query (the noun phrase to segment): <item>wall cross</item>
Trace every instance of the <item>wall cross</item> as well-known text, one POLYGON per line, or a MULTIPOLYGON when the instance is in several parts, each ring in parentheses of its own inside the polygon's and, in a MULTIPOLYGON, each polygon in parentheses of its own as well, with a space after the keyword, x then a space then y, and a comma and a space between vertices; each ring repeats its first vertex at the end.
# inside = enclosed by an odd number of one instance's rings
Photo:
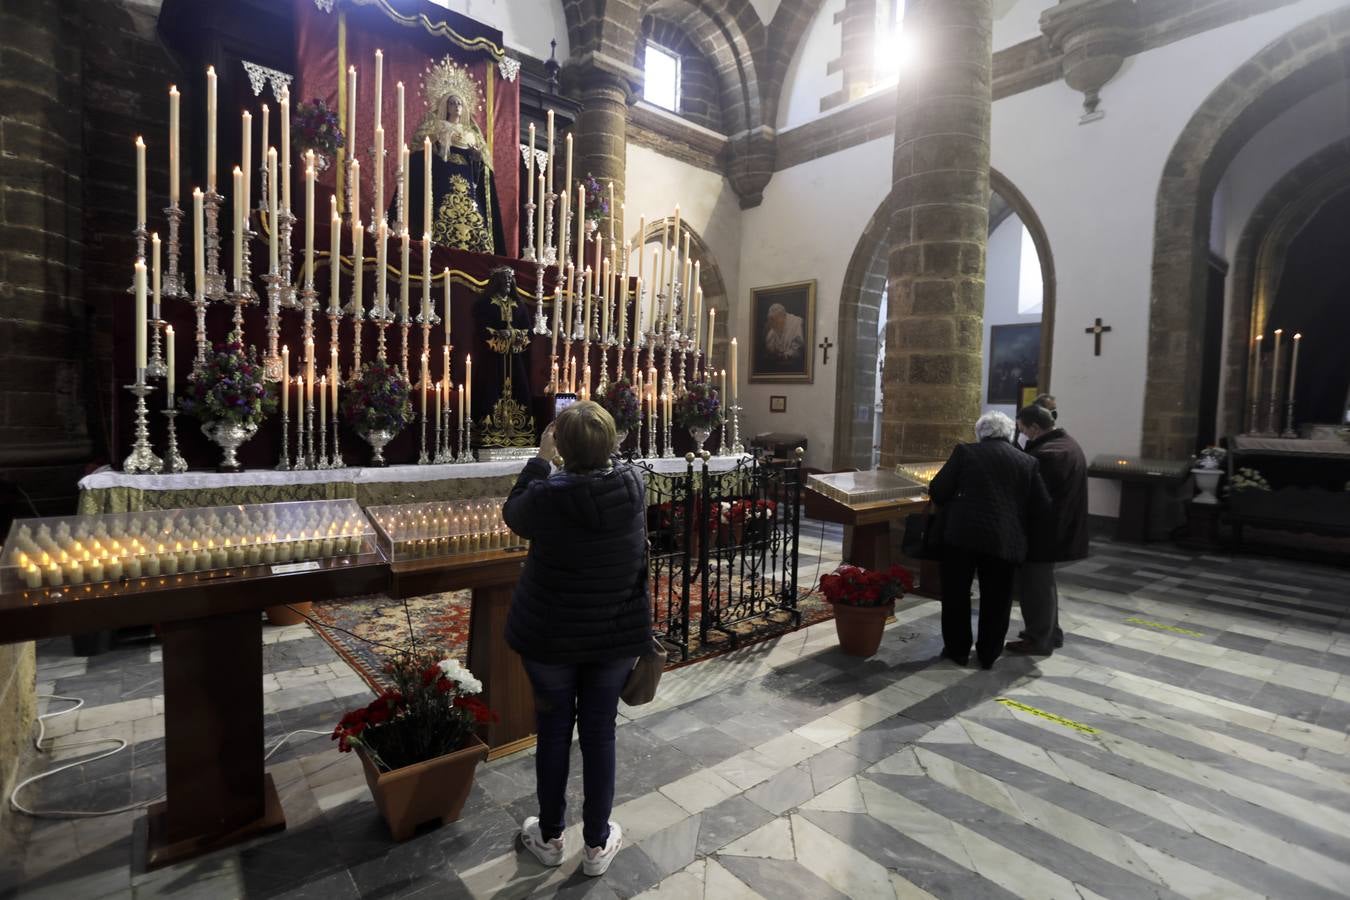
POLYGON ((829 350, 836 345, 827 337, 818 345, 824 352, 823 361, 822 365, 828 365, 829 361, 829 350))
POLYGON ((1111 326, 1103 325, 1102 320, 1099 316, 1093 325, 1085 329, 1085 333, 1094 336, 1095 344, 1094 356, 1101 356, 1103 334, 1112 331, 1111 326))

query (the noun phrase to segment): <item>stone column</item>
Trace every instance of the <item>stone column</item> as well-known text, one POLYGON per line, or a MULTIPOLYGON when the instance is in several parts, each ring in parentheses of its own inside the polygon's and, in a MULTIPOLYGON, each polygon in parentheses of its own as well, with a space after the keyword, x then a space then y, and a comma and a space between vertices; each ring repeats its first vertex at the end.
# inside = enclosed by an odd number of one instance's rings
POLYGON ((981 410, 982 340, 989 191, 992 50, 991 0, 918 0, 906 10, 906 29, 915 29, 916 63, 901 73, 897 98, 889 266, 889 302, 883 384, 884 400, 880 464, 946 458, 955 443, 974 439, 972 427, 981 410))
POLYGON ((576 165, 574 176, 579 182, 590 172, 602 186, 613 181, 616 203, 623 203, 626 165, 626 126, 630 88, 629 82, 621 75, 592 66, 577 73, 582 108, 575 125, 576 165))

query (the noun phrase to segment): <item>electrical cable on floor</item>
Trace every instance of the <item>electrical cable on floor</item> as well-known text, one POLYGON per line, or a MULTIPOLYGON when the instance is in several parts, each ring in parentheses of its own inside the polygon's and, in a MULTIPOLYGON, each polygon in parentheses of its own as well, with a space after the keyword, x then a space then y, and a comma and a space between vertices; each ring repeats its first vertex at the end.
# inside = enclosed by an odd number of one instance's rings
MULTIPOLYGON (((127 748, 130 744, 122 738, 101 738, 67 744, 60 748, 64 751, 76 747, 113 743, 117 746, 91 758, 77 760, 20 781, 13 789, 9 797, 10 806, 13 810, 35 818, 92 818, 118 814, 142 809, 163 799, 164 795, 113 809, 97 811, 75 810, 36 810, 28 808, 17 800, 19 792, 29 785, 76 767, 109 758, 127 748)), ((76 705, 66 709, 42 714, 37 717, 38 731, 33 747, 40 753, 50 752, 52 748, 43 746, 46 731, 45 720, 75 712, 84 706, 84 699, 58 695, 38 695, 38 699, 69 701, 76 705)), ((295 735, 308 734, 331 736, 331 732, 308 729, 298 729, 283 736, 264 756, 264 763, 277 752, 295 735)))

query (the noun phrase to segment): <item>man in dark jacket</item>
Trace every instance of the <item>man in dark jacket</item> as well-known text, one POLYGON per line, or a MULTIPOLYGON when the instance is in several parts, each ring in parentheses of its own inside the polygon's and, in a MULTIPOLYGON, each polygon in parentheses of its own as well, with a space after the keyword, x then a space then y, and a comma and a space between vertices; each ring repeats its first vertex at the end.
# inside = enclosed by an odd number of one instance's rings
POLYGON ((535 761, 539 815, 526 818, 521 830, 522 843, 545 865, 560 866, 564 854, 565 798, 573 727, 578 732, 582 754, 584 790, 582 871, 591 876, 603 874, 621 846, 622 830, 609 820, 615 789, 615 726, 619 694, 638 657, 651 647, 651 618, 647 587, 644 483, 632 468, 609 463, 617 435, 612 417, 595 402, 581 402, 566 408, 542 437, 539 456, 527 463, 503 508, 504 519, 514 532, 532 542, 514 594, 506 629, 507 644, 520 654, 534 690, 537 734, 535 761), (565 470, 550 477, 555 437, 565 470))
POLYGON ((1057 425, 1050 412, 1037 404, 1021 409, 1018 419, 1021 430, 1027 437, 1026 452, 1036 459, 1051 499, 1051 509, 1043 524, 1033 532, 1027 560, 1018 572, 1019 598, 1025 626, 1020 639, 1007 645, 1008 651, 1048 656, 1064 642, 1058 620, 1058 602, 1054 568, 1056 563, 1082 559, 1088 555, 1088 527, 1087 466, 1084 453, 1076 441, 1057 425))
POLYGON ((1028 555, 1028 535, 1044 514, 1050 501, 1034 460, 1012 445, 1013 423, 1006 415, 996 412, 984 415, 976 422, 977 443, 957 445, 948 461, 930 483, 930 497, 939 508, 938 519, 943 549, 941 568, 943 655, 963 666, 967 661, 972 640, 970 614, 972 581, 978 573, 980 589, 979 632, 975 647, 982 667, 988 669, 1002 652, 1008 626, 1015 569, 1028 555))

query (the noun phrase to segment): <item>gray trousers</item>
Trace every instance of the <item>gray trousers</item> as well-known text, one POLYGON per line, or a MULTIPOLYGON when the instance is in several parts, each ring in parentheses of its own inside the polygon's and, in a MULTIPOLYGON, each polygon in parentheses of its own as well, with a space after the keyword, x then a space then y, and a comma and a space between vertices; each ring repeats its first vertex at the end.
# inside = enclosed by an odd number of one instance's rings
POLYGON ((1056 642, 1063 642, 1058 620, 1058 600, 1054 562, 1026 562, 1019 567, 1017 577, 1017 593, 1025 626, 1022 637, 1038 649, 1048 651, 1052 650, 1056 642))

